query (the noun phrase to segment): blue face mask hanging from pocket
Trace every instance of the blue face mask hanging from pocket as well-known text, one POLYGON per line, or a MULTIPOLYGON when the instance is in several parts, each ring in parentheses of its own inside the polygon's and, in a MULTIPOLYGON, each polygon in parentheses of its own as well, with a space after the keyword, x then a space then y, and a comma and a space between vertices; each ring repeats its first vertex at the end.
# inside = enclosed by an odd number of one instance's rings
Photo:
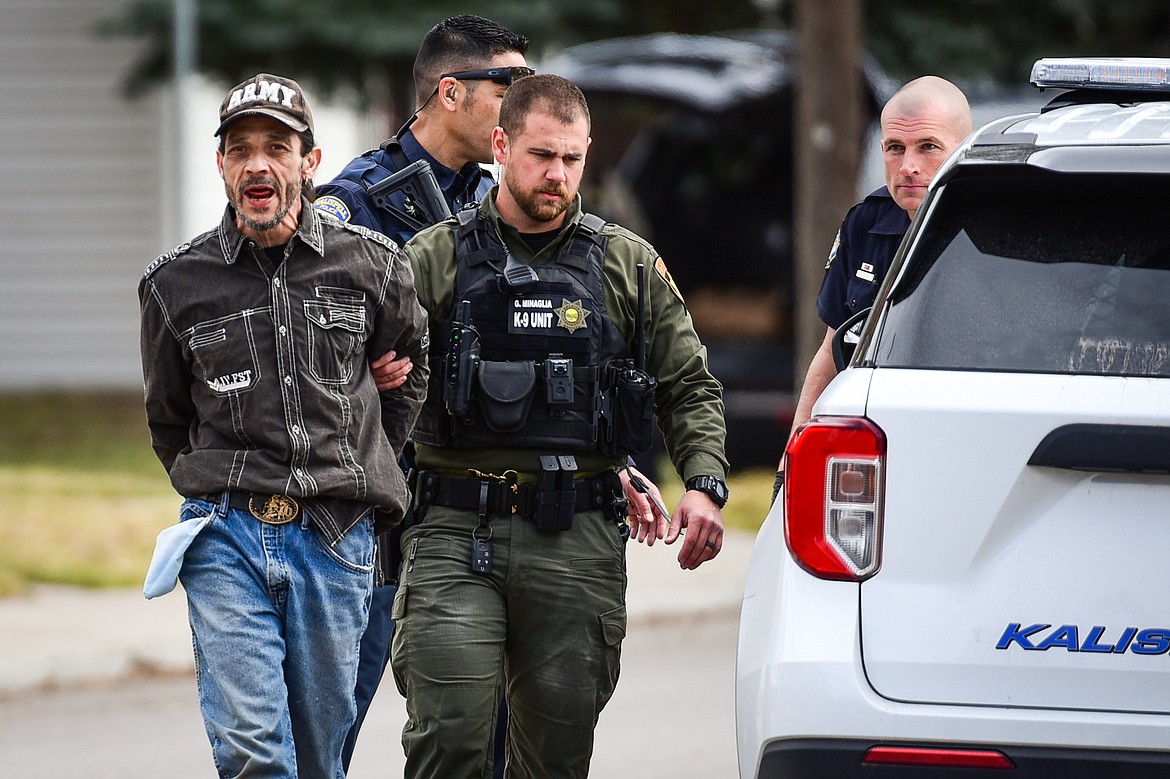
POLYGON ((204 516, 198 516, 187 519, 165 529, 158 534, 154 551, 145 579, 143 588, 144 596, 149 599, 164 595, 172 591, 176 585, 185 553, 195 538, 215 515, 218 508, 213 508, 211 512, 204 516))

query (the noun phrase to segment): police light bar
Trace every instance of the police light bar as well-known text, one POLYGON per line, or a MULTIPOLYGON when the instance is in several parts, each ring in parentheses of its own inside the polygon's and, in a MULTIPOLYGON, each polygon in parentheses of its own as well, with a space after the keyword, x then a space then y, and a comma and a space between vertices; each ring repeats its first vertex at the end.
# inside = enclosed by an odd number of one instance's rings
POLYGON ((1036 61, 1032 69, 1030 79, 1031 84, 1041 89, 1050 88, 1072 89, 1077 88, 1170 91, 1170 59, 1158 58, 1045 58, 1036 61))

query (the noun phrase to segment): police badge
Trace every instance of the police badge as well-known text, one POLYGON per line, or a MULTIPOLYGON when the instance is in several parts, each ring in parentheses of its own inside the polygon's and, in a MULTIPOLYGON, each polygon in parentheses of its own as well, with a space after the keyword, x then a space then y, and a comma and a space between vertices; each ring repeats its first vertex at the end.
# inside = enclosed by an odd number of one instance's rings
POLYGON ((562 305, 555 310, 558 320, 557 324, 572 333, 587 326, 586 319, 592 312, 584 310, 581 299, 571 302, 563 300, 562 305))

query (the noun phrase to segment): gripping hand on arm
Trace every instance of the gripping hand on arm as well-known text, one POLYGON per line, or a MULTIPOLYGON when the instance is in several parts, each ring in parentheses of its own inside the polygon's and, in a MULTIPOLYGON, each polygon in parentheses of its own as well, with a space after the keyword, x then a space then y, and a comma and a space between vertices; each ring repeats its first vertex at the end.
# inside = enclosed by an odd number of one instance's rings
POLYGON ((395 351, 391 350, 369 363, 376 386, 379 392, 386 392, 397 388, 405 383, 413 365, 409 356, 403 356, 399 358, 395 351))

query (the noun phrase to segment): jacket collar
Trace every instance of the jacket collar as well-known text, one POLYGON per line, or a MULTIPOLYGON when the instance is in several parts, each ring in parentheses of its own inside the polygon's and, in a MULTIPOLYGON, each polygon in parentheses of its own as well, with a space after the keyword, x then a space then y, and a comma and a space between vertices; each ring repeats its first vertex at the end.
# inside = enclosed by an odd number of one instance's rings
MULTIPOLYGON (((320 256, 324 256, 324 242, 322 222, 316 210, 309 201, 302 196, 300 219, 296 230, 291 240, 299 240, 315 251, 320 256)), ((236 212, 229 203, 226 208, 218 230, 221 250, 227 263, 232 264, 236 261, 241 251, 250 239, 237 228, 236 212)))
POLYGON ((430 165, 438 186, 443 193, 473 191, 477 189, 484 174, 483 169, 478 163, 468 162, 457 172, 443 165, 430 154, 418 141, 412 131, 408 130, 397 138, 403 152, 409 160, 426 160, 430 165))
POLYGON ((869 196, 881 204, 881 211, 869 230, 870 234, 896 236, 900 237, 905 234, 909 227, 910 219, 906 212, 898 206, 887 188, 883 186, 869 196))
MULTIPOLYGON (((511 246, 525 246, 518 230, 503 220, 498 211, 495 201, 500 185, 496 184, 484 198, 480 205, 480 213, 494 225, 500 236, 511 246)), ((556 238, 540 252, 541 256, 549 252, 551 257, 558 251, 560 246, 573 231, 583 216, 582 201, 579 193, 567 210, 567 219, 560 229, 556 238)))

